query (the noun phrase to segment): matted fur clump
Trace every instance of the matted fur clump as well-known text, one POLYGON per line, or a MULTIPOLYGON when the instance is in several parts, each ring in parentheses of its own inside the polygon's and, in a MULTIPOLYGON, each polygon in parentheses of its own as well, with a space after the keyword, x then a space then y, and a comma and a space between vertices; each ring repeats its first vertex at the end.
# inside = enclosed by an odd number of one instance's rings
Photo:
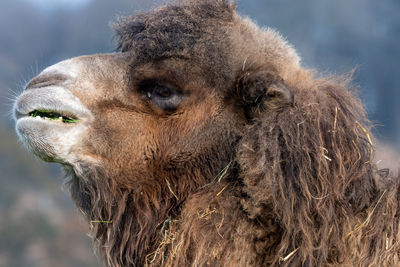
POLYGON ((400 206, 399 177, 390 170, 377 168, 375 153, 375 141, 371 133, 371 125, 347 77, 320 77, 313 71, 303 68, 294 49, 274 29, 262 29, 237 14, 233 3, 226 0, 177 1, 149 12, 120 19, 115 26, 118 43, 117 53, 80 57, 59 63, 32 80, 16 106, 22 111, 29 95, 37 102, 43 85, 50 84, 43 95, 47 99, 53 83, 58 85, 55 91, 74 96, 61 101, 74 101, 68 107, 79 107, 88 116, 74 120, 74 124, 51 126, 57 138, 42 139, 48 134, 35 124, 27 130, 19 124, 19 133, 34 153, 49 161, 61 162, 68 171, 68 185, 74 200, 91 225, 91 235, 107 266, 396 266, 400 264, 400 206), (57 140, 69 140, 64 129, 78 129, 80 135, 67 143, 58 144, 57 140), (61 76, 57 71, 64 71, 70 67, 75 71, 61 76))
POLYGON ((369 127, 360 101, 349 91, 347 82, 335 78, 315 80, 315 85, 311 88, 298 88, 294 91, 295 99, 293 107, 266 113, 249 126, 240 144, 237 158, 240 165, 244 185, 243 189, 249 197, 241 200, 250 216, 262 220, 264 216, 273 214, 280 229, 280 240, 273 245, 276 255, 270 263, 280 265, 297 266, 301 265, 312 266, 326 265, 393 266, 399 261, 398 196, 398 178, 390 179, 378 171, 373 163, 373 142, 369 127), (283 255, 289 255, 286 260, 283 255))

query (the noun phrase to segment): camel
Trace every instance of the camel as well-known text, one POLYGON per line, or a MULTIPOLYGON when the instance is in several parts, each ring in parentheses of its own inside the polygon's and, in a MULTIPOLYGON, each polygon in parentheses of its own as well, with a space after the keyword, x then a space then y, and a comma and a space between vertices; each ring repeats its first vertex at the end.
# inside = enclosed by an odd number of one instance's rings
POLYGON ((117 48, 115 53, 81 56, 63 61, 47 68, 29 82, 14 106, 17 133, 27 148, 44 161, 59 163, 66 171, 66 184, 77 207, 88 221, 95 246, 107 266, 395 266, 399 264, 400 239, 399 220, 399 176, 393 169, 377 168, 375 140, 361 101, 355 93, 349 77, 341 76, 324 77, 313 70, 302 67, 295 49, 283 39, 279 33, 269 28, 260 29, 250 19, 241 17, 235 10, 235 4, 227 0, 188 0, 169 3, 152 11, 121 18, 115 25, 117 48))

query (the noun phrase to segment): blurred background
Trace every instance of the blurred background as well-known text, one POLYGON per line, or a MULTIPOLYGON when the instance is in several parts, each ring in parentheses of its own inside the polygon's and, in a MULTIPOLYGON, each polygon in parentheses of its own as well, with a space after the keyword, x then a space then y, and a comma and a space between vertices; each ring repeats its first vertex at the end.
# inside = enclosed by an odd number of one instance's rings
MULTIPOLYGON (((113 35, 108 23, 115 20, 118 15, 127 15, 139 10, 147 10, 158 5, 162 1, 132 0, 0 0, 0 266, 14 267, 19 266, 78 266, 102 266, 93 255, 86 225, 80 215, 75 210, 67 192, 61 190, 63 175, 58 166, 44 163, 36 159, 21 146, 14 132, 11 111, 14 98, 21 92, 25 83, 47 66, 64 59, 85 54, 110 52, 114 50, 113 35)), ((375 133, 379 140, 400 152, 400 0, 335 0, 305 0, 301 1, 281 0, 239 0, 238 9, 241 14, 251 17, 258 25, 276 28, 293 44, 302 58, 304 66, 317 69, 327 74, 340 74, 349 72, 355 68, 354 84, 358 86, 369 115, 376 127, 375 133)))

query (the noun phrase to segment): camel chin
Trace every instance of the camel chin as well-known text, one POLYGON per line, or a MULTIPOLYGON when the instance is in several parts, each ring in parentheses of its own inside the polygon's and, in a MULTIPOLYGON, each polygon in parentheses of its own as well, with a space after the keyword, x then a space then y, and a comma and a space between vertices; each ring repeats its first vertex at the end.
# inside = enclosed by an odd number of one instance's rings
POLYGON ((49 74, 45 71, 34 79, 27 85, 23 94, 18 97, 14 107, 14 115, 16 122, 16 130, 20 139, 28 149, 44 161, 53 162, 57 162, 65 164, 73 164, 80 159, 77 155, 77 147, 85 132, 92 117, 90 112, 81 102, 78 98, 71 93, 68 89, 61 85, 55 84, 59 81, 60 73, 55 73, 49 74))

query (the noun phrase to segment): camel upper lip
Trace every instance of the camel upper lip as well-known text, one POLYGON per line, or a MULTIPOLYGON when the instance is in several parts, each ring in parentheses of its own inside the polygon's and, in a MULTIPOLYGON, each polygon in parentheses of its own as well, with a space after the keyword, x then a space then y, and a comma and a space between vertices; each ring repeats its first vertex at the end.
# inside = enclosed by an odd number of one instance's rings
POLYGON ((53 87, 48 87, 36 88, 27 90, 18 97, 14 107, 14 117, 16 121, 23 118, 30 117, 38 117, 47 118, 51 120, 60 120, 64 122, 76 122, 90 118, 90 112, 81 102, 77 97, 67 90, 61 87, 53 87))

